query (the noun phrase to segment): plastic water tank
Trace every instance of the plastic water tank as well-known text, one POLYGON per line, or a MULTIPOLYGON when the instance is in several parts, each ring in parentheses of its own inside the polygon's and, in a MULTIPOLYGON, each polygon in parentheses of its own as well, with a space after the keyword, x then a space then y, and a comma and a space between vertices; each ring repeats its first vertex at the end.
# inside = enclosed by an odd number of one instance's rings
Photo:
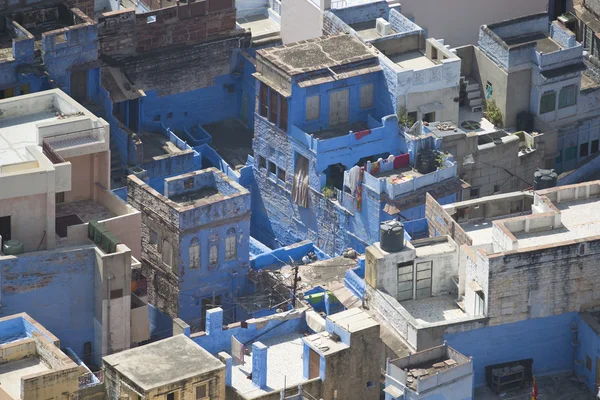
POLYGON ((380 228, 380 243, 381 249, 387 252, 391 253, 398 252, 402 250, 404 246, 404 227, 402 223, 398 221, 393 220, 381 223, 380 228))
POLYGON ((24 247, 23 243, 17 240, 7 240, 9 241, 4 241, 2 252, 6 255, 15 255, 24 253, 24 247))
POLYGON ((417 154, 416 167, 419 173, 423 174, 427 174, 435 171, 437 167, 436 162, 436 155, 433 151, 428 149, 424 149, 417 154))
POLYGON ((534 174, 534 180, 533 184, 534 190, 540 190, 555 187, 557 184, 557 173, 552 169, 538 169, 534 174))

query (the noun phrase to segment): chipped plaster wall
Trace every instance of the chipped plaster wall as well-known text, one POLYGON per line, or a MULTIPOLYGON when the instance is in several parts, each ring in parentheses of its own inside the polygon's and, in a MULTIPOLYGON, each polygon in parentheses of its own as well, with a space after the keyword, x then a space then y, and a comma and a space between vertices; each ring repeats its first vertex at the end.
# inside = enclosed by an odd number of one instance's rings
POLYGON ((83 356, 84 342, 94 342, 94 312, 95 306, 94 295, 95 253, 93 247, 69 251, 46 251, 24 254, 17 257, 9 256, 0 259, 1 299, 0 317, 21 312, 26 312, 60 339, 63 346, 72 348, 78 355, 83 356))

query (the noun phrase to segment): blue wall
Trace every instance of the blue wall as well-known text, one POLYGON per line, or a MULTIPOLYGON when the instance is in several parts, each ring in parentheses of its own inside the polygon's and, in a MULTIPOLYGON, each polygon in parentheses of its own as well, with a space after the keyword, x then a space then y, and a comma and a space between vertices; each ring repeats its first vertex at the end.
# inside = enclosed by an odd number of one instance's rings
POLYGON ((0 317, 23 312, 27 313, 60 339, 62 346, 71 347, 78 355, 83 356, 84 342, 94 343, 94 297, 95 251, 90 248, 77 250, 28 253, 15 258, 0 261, 1 279, 1 298, 0 317))
POLYGON ((280 335, 295 332, 305 332, 307 329, 304 314, 300 314, 297 318, 287 320, 273 319, 266 320, 266 324, 261 324, 249 323, 247 328, 235 327, 231 327, 226 330, 222 330, 222 325, 223 321, 222 312, 217 309, 213 309, 207 316, 207 330, 206 334, 192 337, 193 341, 214 355, 221 351, 231 351, 231 336, 235 336, 237 340, 243 343, 249 343, 255 340, 261 340, 280 335))
POLYGON ((574 350, 572 345, 573 333, 570 326, 578 320, 578 313, 567 313, 560 315, 523 321, 444 335, 447 344, 466 356, 473 356, 474 382, 475 387, 485 385, 485 366, 528 358, 533 358, 533 374, 542 374, 558 372, 572 371, 574 350))
POLYGON ((150 304, 148 304, 148 308, 150 331, 150 336, 152 340, 158 340, 166 338, 172 336, 173 330, 173 326, 172 319, 169 315, 158 310, 150 304))
POLYGON ((577 334, 580 345, 578 346, 575 359, 580 362, 575 364, 575 372, 577 376, 581 376, 587 378, 587 386, 595 393, 597 392, 595 384, 598 365, 597 360, 600 356, 600 337, 580 316, 577 320, 577 326, 578 330, 577 334), (588 370, 586 366, 586 357, 591 358, 591 370, 588 370))

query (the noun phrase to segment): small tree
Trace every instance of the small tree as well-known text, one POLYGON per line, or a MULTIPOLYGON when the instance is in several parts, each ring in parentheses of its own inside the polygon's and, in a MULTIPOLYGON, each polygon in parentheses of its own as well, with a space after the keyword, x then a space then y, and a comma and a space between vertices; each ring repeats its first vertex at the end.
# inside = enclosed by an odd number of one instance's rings
POLYGON ((416 121, 413 120, 408 114, 406 108, 402 107, 401 107, 398 112, 398 116, 399 124, 400 126, 408 128, 412 127, 416 121))
POLYGON ((484 114, 485 118, 489 120, 495 127, 501 128, 503 125, 503 115, 501 111, 493 99, 491 100, 486 100, 484 104, 484 114))

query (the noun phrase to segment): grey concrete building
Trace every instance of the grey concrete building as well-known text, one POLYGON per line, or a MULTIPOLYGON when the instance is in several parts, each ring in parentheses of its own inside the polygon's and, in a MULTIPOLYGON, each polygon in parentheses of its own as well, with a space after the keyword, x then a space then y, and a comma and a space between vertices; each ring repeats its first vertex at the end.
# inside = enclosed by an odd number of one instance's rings
POLYGON ((106 387, 109 400, 125 398, 149 399, 158 397, 170 400, 183 400, 187 399, 206 400, 225 400, 225 365, 185 335, 178 335, 154 343, 112 355, 103 358, 103 368, 106 387))

